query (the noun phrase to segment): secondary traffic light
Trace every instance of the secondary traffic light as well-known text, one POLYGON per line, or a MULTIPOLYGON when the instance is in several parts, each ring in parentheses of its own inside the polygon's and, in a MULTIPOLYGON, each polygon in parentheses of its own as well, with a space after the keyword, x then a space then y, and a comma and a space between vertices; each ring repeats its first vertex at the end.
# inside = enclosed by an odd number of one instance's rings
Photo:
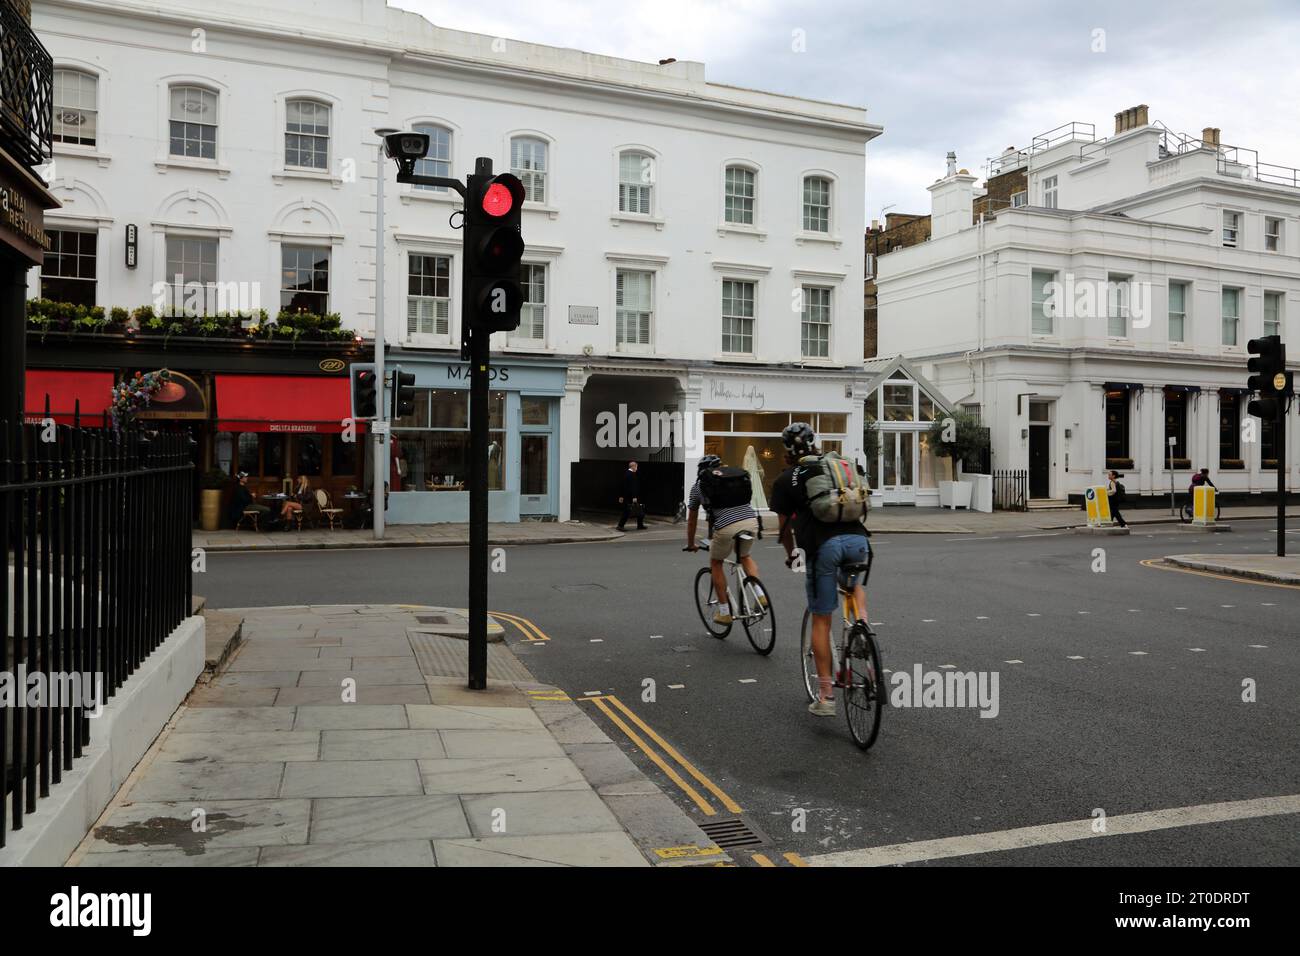
POLYGON ((507 173, 494 176, 474 174, 469 177, 464 216, 468 319, 473 330, 486 333, 514 330, 519 325, 523 294, 520 278, 520 265, 524 247, 521 231, 521 214, 525 194, 523 185, 517 177, 507 173))
POLYGON ((1248 403, 1247 413, 1260 418, 1273 418, 1292 392, 1292 373, 1286 370, 1286 351, 1279 335, 1272 335, 1248 341, 1247 348, 1252 357, 1248 361, 1248 369, 1251 373, 1246 386, 1252 391, 1258 393, 1259 398, 1248 403))
POLYGON ((374 365, 367 363, 355 363, 350 366, 351 401, 352 417, 356 419, 374 419, 378 417, 378 384, 374 365))
POLYGON ((415 374, 401 371, 400 366, 393 371, 392 390, 391 419, 396 420, 413 414, 415 409, 415 374))

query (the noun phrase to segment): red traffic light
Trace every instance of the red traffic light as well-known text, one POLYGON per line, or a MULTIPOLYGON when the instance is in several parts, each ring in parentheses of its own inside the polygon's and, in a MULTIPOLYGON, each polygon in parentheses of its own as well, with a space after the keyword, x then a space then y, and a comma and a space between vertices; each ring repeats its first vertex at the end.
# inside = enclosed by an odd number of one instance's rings
POLYGON ((522 204, 524 197, 524 190, 521 182, 511 174, 501 174, 493 179, 484 189, 480 202, 483 212, 495 218, 505 217, 522 204))

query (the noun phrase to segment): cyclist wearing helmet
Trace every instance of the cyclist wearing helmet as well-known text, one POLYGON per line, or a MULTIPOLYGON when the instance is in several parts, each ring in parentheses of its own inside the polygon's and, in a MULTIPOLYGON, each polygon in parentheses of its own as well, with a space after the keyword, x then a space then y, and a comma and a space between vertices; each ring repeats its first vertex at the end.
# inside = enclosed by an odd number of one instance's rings
MULTIPOLYGON (((734 550, 738 551, 741 565, 747 575, 758 577, 758 566, 750 555, 753 541, 759 530, 758 514, 750 503, 728 507, 712 507, 702 492, 700 477, 722 466, 722 460, 716 455, 707 455, 700 459, 697 470, 697 480, 692 487, 688 498, 687 551, 698 551, 696 536, 699 509, 703 504, 708 520, 710 544, 709 550, 711 575, 718 604, 713 616, 714 622, 721 625, 731 624, 732 618, 724 569, 724 561, 734 550), (735 536, 746 531, 751 533, 751 539, 737 541, 735 536)), ((766 595, 759 592, 759 601, 765 608, 768 604, 766 595)))
MULTIPOLYGON (((793 563, 795 543, 802 550, 806 568, 805 588, 812 624, 811 642, 820 686, 819 699, 807 708, 815 716, 835 715, 830 637, 832 614, 837 606, 837 576, 842 565, 866 562, 869 549, 867 530, 859 520, 831 523, 817 520, 811 512, 806 487, 808 479, 818 473, 820 454, 812 427, 806 423, 796 422, 787 427, 782 434, 788 467, 776 478, 769 501, 780 522, 779 539, 787 554, 787 568, 793 563)), ((866 616, 865 589, 855 581, 853 592, 859 615, 866 616)))

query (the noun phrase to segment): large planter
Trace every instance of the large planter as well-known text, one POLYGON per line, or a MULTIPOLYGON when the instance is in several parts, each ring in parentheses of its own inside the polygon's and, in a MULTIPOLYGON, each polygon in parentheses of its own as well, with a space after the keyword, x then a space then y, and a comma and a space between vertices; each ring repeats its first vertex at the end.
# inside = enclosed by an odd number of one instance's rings
POLYGON ((200 499, 200 528, 205 531, 217 531, 220 527, 222 494, 222 489, 202 489, 200 499))
POLYGON ((970 509, 972 488, 969 483, 958 481, 939 481, 940 507, 970 509))

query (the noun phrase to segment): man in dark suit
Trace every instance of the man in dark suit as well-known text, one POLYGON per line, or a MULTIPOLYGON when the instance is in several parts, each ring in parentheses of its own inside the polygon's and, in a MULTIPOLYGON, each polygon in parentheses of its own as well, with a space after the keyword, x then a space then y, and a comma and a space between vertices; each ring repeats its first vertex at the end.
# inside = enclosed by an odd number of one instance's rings
POLYGON ((625 530, 625 525, 628 519, 634 513, 636 517, 638 530, 644 530, 644 505, 641 499, 638 471, 638 462, 629 460, 627 470, 624 474, 619 502, 622 506, 622 514, 617 527, 621 531, 625 530))

